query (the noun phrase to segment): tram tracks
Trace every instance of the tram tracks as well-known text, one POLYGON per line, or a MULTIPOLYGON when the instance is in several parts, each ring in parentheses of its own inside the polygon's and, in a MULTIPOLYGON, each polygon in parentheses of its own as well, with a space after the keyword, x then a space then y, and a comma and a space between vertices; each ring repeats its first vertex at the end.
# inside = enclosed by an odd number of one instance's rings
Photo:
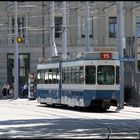
MULTIPOLYGON (((91 125, 90 128, 92 131, 92 133, 88 136, 93 138, 95 137, 102 138, 102 137, 109 138, 111 133, 111 129, 105 125, 100 125, 102 124, 95 122, 99 120, 94 121, 94 123, 92 125, 86 121, 86 120, 90 118, 89 122, 91 119, 93 118, 86 115, 82 114, 84 113, 82 111, 79 115, 79 112, 77 112, 69 110, 63 110, 52 108, 45 108, 48 110, 45 110, 44 106, 43 108, 41 107, 43 109, 36 110, 36 106, 23 105, 25 106, 23 107, 22 111, 25 110, 29 112, 31 113, 29 114, 35 114, 33 113, 41 114, 37 116, 42 116, 47 118, 51 116, 55 116, 55 117, 51 119, 57 118, 57 119, 61 118, 75 120, 72 122, 77 123, 75 122, 79 123, 76 125, 76 129, 78 129, 81 127, 78 125, 82 125, 78 122, 79 118, 81 120, 82 118, 83 126, 87 126, 85 125, 89 124, 91 125), (99 132, 97 131, 98 129, 99 131, 99 132), (74 117, 75 116, 77 117, 74 117), (85 118, 87 119, 84 119, 85 118)), ((69 135, 69 138, 79 138, 83 135, 84 138, 84 136, 85 135, 76 133, 74 136, 71 132, 69 135)), ((21 105, 13 104, 16 105, 16 110, 21 105)), ((82 131, 85 131, 82 133, 86 133, 86 128, 82 131)), ((60 135, 59 137, 62 138, 64 137, 60 135)), ((12 107, 11 105, 10 107, 12 107)), ((71 125, 73 125, 72 123, 71 125)), ((11 127, 13 127, 12 125, 11 127)), ((87 136, 86 134, 85 136, 87 136)), ((50 120, 49 121, 50 123, 50 120)))
MULTIPOLYGON (((86 133, 86 129, 88 128, 89 125, 89 129, 93 131, 88 135, 92 138, 96 138, 98 135, 98 138, 103 138, 110 139, 115 138, 113 139, 120 138, 129 138, 131 137, 140 139, 140 128, 138 123, 132 124, 132 121, 135 120, 135 115, 139 115, 138 114, 137 112, 123 110, 119 113, 111 112, 103 112, 99 113, 95 112, 82 112, 73 110, 69 110, 61 108, 54 108, 38 105, 40 106, 36 106, 36 104, 32 105, 29 103, 24 105, 22 104, 13 104, 13 106, 16 105, 16 109, 19 108, 21 107, 19 106, 25 106, 21 109, 28 111, 31 115, 35 113, 37 116, 35 117, 43 116, 43 118, 50 118, 50 120, 48 121, 55 119, 63 119, 67 124, 67 120, 71 120, 72 123, 77 123, 77 125, 75 125, 76 129, 80 128, 81 126, 79 125, 86 126, 83 131, 86 133), (80 120, 82 123, 84 124, 80 124, 80 120), (121 123, 121 121, 123 122, 124 119, 124 123, 121 123), (115 118, 118 118, 116 121, 115 118), (127 122, 126 124, 125 121, 127 122), (38 107, 38 111, 37 109, 38 107)), ((82 136, 82 134, 77 133, 74 135, 71 133, 69 133, 69 138, 73 138, 82 136)), ((64 137, 60 135, 60 138, 66 138, 64 137)), ((71 126, 74 124, 70 124, 71 126)), ((85 137, 87 136, 85 133, 85 137)), ((10 107, 12 107, 11 104, 10 107)), ((84 138, 84 133, 83 136, 84 138)))
MULTIPOLYGON (((95 125, 99 128, 99 127, 103 129, 106 129, 107 133, 106 131, 106 138, 108 139, 116 137, 120 135, 120 138, 122 135, 122 139, 124 137, 128 137, 130 135, 130 136, 129 137, 131 137, 132 137, 131 135, 137 137, 135 138, 139 137, 140 139, 140 131, 139 127, 138 130, 134 130, 133 128, 129 127, 128 128, 128 124, 126 125, 122 124, 118 131, 117 127, 118 127, 117 125, 113 126, 103 125, 103 123, 97 123, 94 122, 95 125), (125 134, 127 132, 124 132, 124 134, 121 131, 122 128, 126 128, 123 130, 127 129, 125 130, 130 130, 131 134, 129 134, 125 134), (118 134, 116 133, 117 131, 118 133, 118 134), (132 131, 134 132, 131 132, 132 131)), ((89 113, 83 114, 83 113, 82 111, 79 115, 79 112, 75 114, 75 111, 67 110, 61 110, 62 112, 61 111, 60 113, 60 109, 56 109, 56 111, 54 108, 54 112, 56 113, 52 113, 52 108, 47 108, 47 114, 50 114, 54 116, 73 119, 79 118, 83 118, 86 122, 86 119, 90 119, 91 121, 93 119, 97 121, 98 122, 99 120, 100 119, 95 119, 95 117, 91 116, 89 116, 89 113), (76 115, 78 117, 72 117, 76 115), (48 109, 50 109, 49 113, 48 110, 48 109)), ((127 116, 129 114, 123 115, 124 114, 120 114, 115 113, 115 117, 116 115, 120 117, 120 118, 124 118, 124 116, 126 116, 130 119, 134 119, 133 115, 131 116, 127 116)), ((108 114, 110 113, 105 113, 107 114, 101 114, 107 116, 113 115, 111 114, 113 113, 108 114)), ((40 111, 39 112, 44 114, 44 112, 40 111)), ((94 115, 94 112, 93 113, 94 115)))
MULTIPOLYGON (((99 123, 96 123, 96 126, 100 127, 104 129, 106 129, 107 132, 106 133, 107 136, 106 137, 107 139, 114 138, 116 136, 122 135, 122 136, 123 137, 121 138, 126 137, 128 138, 128 134, 122 134, 122 132, 119 132, 117 135, 114 131, 114 130, 117 131, 117 127, 119 126, 112 127, 112 129, 110 125, 110 127, 99 123), (123 135, 127 135, 125 136, 123 136, 123 135)), ((136 139, 138 134, 138 138, 140 138, 140 129, 138 128, 137 130, 130 127, 127 126, 129 125, 122 125, 122 127, 130 130, 130 132, 133 131, 133 133, 131 133, 129 137, 133 137, 131 135, 135 136, 136 139)), ((120 114, 115 113, 115 116, 120 116, 118 117, 122 118, 126 117, 130 119, 135 119, 134 114, 131 114, 132 110, 131 112, 129 111, 125 111, 122 113, 126 112, 130 112, 128 113, 122 114, 118 113, 120 114)), ((83 117, 81 118, 91 119, 95 119, 95 118, 91 116, 92 117, 89 117, 89 113, 85 114, 84 115, 82 111, 82 115, 80 112, 80 115, 78 114, 75 115, 79 118, 83 117)), ((76 117, 73 117, 73 113, 76 112, 72 110, 71 112, 71 109, 69 113, 69 110, 66 114, 70 115, 69 116, 69 118, 73 119, 76 117)), ((60 116, 59 114, 59 117, 65 117, 67 118, 62 110, 63 114, 62 112, 60 116)), ((106 113, 105 115, 109 115, 108 116, 112 115, 112 113, 110 114, 106 113)), ((56 115, 56 114, 51 113, 51 115, 56 115)), ((58 113, 59 111, 56 111, 57 109, 54 111, 58 113)), ((136 113, 138 112, 133 112, 136 113)), ((120 129, 121 131, 121 126, 120 129)), ((58 114, 57 115, 58 116, 58 114)))

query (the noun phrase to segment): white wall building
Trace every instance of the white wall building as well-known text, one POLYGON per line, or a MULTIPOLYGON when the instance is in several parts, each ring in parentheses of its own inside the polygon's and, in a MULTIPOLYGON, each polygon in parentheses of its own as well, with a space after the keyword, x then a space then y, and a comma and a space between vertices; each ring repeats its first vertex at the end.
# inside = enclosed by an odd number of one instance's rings
MULTIPOLYGON (((36 68, 39 58, 44 56, 46 57, 50 57, 50 50, 51 52, 50 43, 50 35, 51 5, 50 7, 51 1, 18 1, 18 35, 24 38, 24 42, 19 45, 19 83, 22 84, 27 81, 28 73, 32 72, 36 73, 36 68)), ((116 2, 114 1, 89 1, 89 38, 89 42, 91 50, 96 47, 112 47, 116 48, 117 44, 116 34, 117 32, 117 25, 116 2)), ((14 46, 14 2, 10 1, 1 1, 0 4, 0 86, 7 82, 13 82, 13 78, 14 46)), ((85 1, 68 1, 66 6, 67 36, 67 50, 70 55, 83 51, 85 44, 85 20, 84 9, 85 1)), ((125 49, 125 53, 131 53, 135 50, 132 49, 135 48, 137 53, 137 58, 140 59, 140 9, 140 1, 124 1, 124 15, 125 26, 126 48, 129 47, 130 52, 125 49), (133 39, 135 40, 133 44, 133 39)), ((62 30, 63 32, 62 23, 62 1, 55 1, 55 42, 59 53, 61 54, 62 50, 62 30)))

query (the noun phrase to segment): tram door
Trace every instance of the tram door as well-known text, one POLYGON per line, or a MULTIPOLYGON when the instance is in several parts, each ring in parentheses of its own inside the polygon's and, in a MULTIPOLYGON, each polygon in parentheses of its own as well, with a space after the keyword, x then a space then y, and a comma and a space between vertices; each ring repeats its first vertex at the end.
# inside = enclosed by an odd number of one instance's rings
MULTIPOLYGON (((25 83, 26 82, 28 82, 29 64, 29 54, 19 54, 19 62, 18 60, 19 66, 19 92, 21 88, 25 83)), ((7 82, 10 83, 14 83, 14 54, 11 53, 7 55, 7 82)))

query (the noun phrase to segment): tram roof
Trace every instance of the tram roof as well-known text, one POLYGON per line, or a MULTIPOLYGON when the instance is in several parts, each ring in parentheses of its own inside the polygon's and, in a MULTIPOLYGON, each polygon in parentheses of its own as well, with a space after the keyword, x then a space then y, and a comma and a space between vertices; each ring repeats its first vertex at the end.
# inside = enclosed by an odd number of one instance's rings
POLYGON ((113 60, 118 59, 118 52, 112 52, 101 51, 97 52, 81 52, 77 54, 75 58, 68 57, 64 59, 63 60, 61 56, 54 56, 50 58, 46 59, 47 58, 41 58, 39 59, 39 63, 56 63, 62 61, 64 62, 69 61, 85 60, 113 60))

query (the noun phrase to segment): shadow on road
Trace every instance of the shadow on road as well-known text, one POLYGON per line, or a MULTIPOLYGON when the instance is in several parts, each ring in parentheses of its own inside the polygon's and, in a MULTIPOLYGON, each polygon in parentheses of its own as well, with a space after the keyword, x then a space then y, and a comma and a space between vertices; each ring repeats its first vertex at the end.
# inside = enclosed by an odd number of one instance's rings
POLYGON ((138 130, 140 130, 140 120, 119 120, 99 119, 98 121, 98 118, 93 120, 91 119, 86 119, 88 120, 82 119, 66 119, 62 118, 64 119, 40 119, 14 120, 0 121, 0 137, 1 139, 20 138, 22 139, 29 138, 56 139, 61 138, 98 138, 107 138, 109 133, 109 129, 107 128, 110 128, 111 132, 111 136, 109 137, 116 137, 120 138, 124 136, 127 138, 130 137, 134 138, 138 138, 139 136, 138 130))

